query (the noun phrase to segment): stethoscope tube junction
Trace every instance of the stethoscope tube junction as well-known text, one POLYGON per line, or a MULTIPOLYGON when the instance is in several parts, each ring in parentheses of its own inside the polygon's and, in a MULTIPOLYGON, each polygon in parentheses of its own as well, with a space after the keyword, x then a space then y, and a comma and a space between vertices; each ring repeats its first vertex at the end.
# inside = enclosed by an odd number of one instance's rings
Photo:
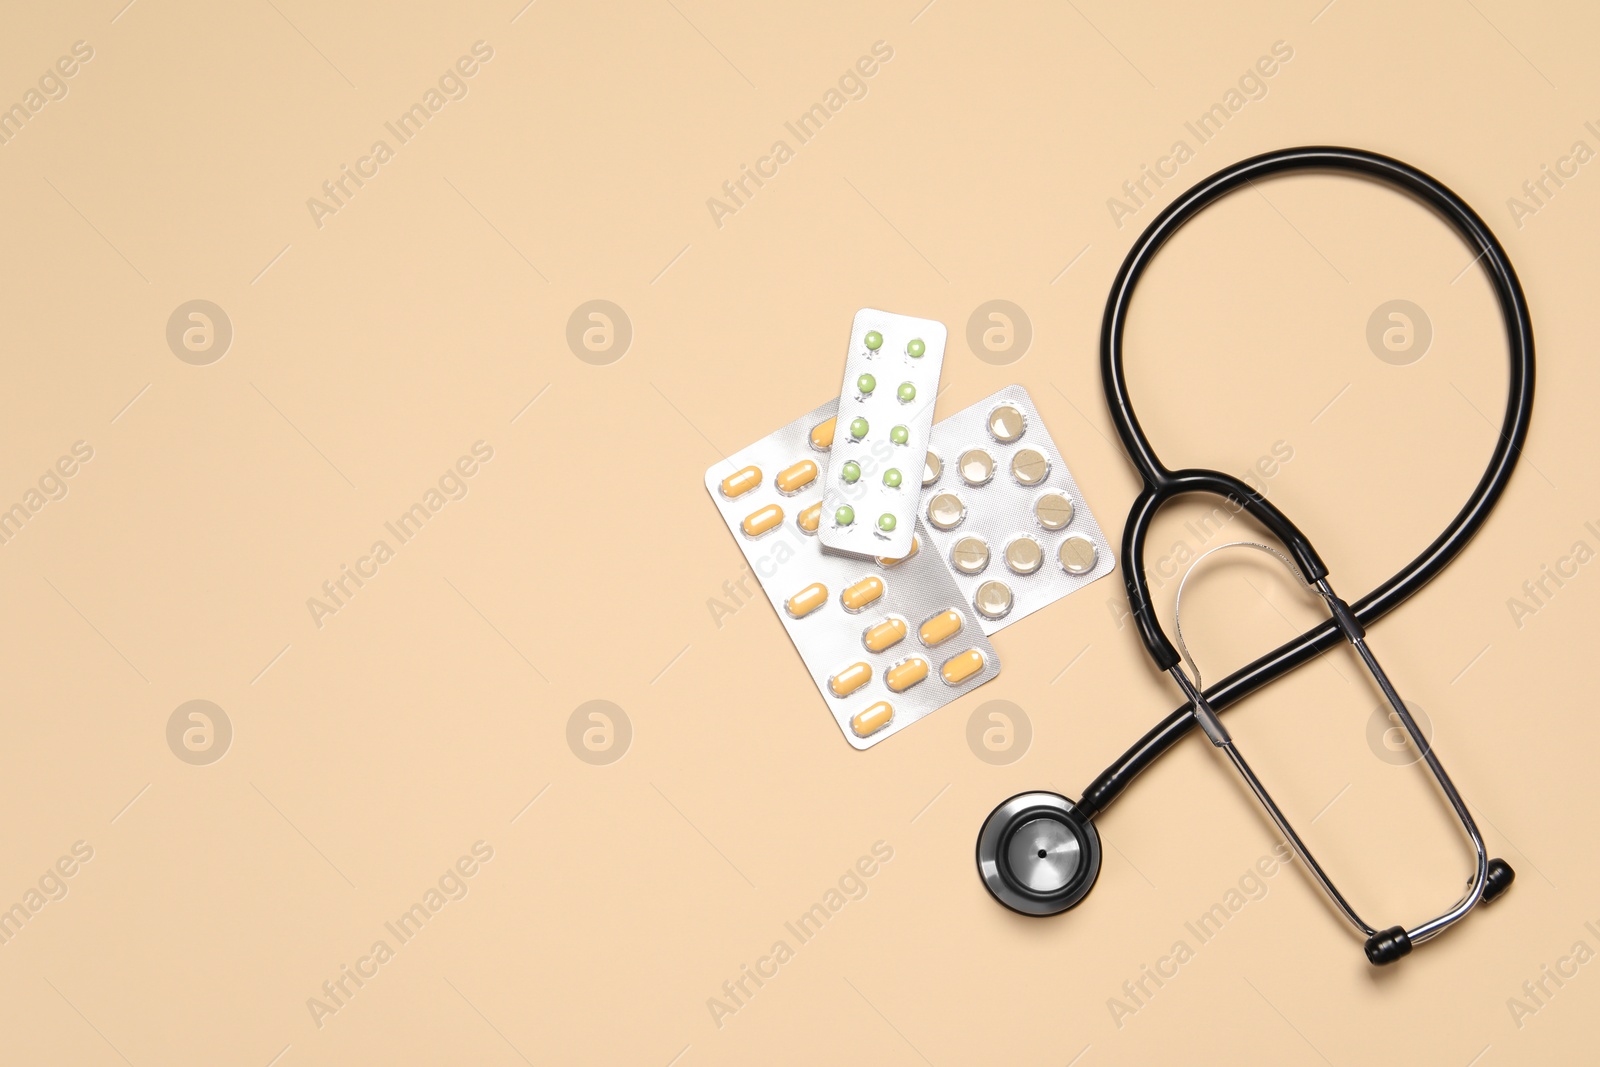
POLYGON ((1144 484, 1131 509, 1123 540, 1124 579, 1138 632, 1157 668, 1170 674, 1186 701, 1094 780, 1078 802, 1046 792, 1020 794, 1001 803, 984 823, 977 844, 979 875, 996 900, 1025 915, 1051 915, 1079 904, 1098 878, 1101 842, 1093 821, 1143 770, 1196 726, 1228 758, 1335 908, 1365 937, 1365 954, 1374 965, 1391 963, 1450 927, 1480 903, 1495 900, 1516 877, 1504 860, 1491 858, 1467 805, 1367 642, 1366 626, 1389 612, 1442 571, 1481 527, 1509 481, 1527 435, 1532 407, 1534 356, 1531 322, 1523 291, 1503 249, 1479 216, 1452 191, 1421 171, 1386 156, 1348 148, 1308 147, 1271 152, 1230 166, 1195 185, 1159 215, 1134 244, 1117 275, 1105 310, 1101 339, 1102 379, 1113 424, 1144 484), (1134 412, 1122 366, 1127 314, 1136 284, 1161 246, 1200 210, 1233 191, 1274 174, 1327 170, 1367 177, 1409 193, 1450 223, 1467 242, 1488 275, 1505 320, 1510 357, 1508 396, 1499 440, 1473 493, 1441 534, 1403 569, 1352 605, 1334 593, 1327 567, 1310 541, 1279 509, 1242 481, 1217 470, 1170 470, 1160 462, 1134 412), (1441 790, 1474 852, 1474 868, 1465 893, 1449 910, 1415 925, 1377 929, 1362 919, 1329 877, 1240 751, 1218 713, 1343 641, 1352 645, 1441 790), (1150 525, 1165 503, 1196 493, 1223 497, 1253 517, 1281 543, 1288 556, 1266 545, 1250 545, 1279 557, 1326 604, 1330 618, 1206 689, 1186 650, 1170 641, 1154 610, 1143 560, 1150 525))

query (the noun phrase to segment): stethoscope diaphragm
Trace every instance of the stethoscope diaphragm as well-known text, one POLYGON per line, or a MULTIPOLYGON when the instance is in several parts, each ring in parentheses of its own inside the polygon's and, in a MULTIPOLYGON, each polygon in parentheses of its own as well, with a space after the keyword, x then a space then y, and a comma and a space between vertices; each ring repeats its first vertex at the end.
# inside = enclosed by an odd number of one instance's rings
POLYGON ((1003 905, 1022 914, 1040 916, 1055 915, 1074 906, 1088 893, 1097 879, 1101 863, 1101 847, 1096 829, 1064 796, 1048 792, 1032 792, 1016 795, 997 806, 981 828, 977 845, 977 866, 986 888, 1003 905))

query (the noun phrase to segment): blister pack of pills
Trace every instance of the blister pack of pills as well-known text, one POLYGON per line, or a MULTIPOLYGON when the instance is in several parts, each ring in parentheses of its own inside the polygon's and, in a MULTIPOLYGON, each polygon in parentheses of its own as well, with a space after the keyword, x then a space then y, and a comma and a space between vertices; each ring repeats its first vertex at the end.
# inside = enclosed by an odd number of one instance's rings
POLYGON ((942 323, 863 308, 854 317, 838 409, 838 433, 826 470, 820 538, 828 548, 865 555, 903 555, 910 548, 918 502, 916 472, 927 447, 948 332, 942 323))
MULTIPOLYGON (((824 523, 823 467, 837 441, 834 400, 714 466, 705 473, 706 486, 848 742, 857 749, 868 748, 995 677, 1001 665, 976 615, 914 515, 907 523, 907 546, 900 556, 859 557, 828 551, 817 534, 824 523)), ((913 464, 909 492, 917 494, 913 464)))
POLYGON ((922 477, 921 506, 932 547, 947 564, 985 633, 992 634, 1109 573, 1116 562, 1107 541, 1024 387, 1014 384, 934 425, 922 477))

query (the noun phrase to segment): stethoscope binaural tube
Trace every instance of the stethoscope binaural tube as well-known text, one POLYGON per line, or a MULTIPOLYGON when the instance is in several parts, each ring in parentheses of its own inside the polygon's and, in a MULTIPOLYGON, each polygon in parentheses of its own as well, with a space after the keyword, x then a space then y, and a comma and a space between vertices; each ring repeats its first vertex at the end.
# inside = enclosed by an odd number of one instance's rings
MULTIPOLYGON (((1185 192, 1153 221, 1128 252, 1107 300, 1101 335, 1101 374, 1112 421, 1145 486, 1133 509, 1123 539, 1124 580, 1141 638, 1159 669, 1169 670, 1180 658, 1154 614, 1141 555, 1151 514, 1165 499, 1182 492, 1214 489, 1230 482, 1237 499, 1283 543, 1311 583, 1326 575, 1326 569, 1305 536, 1278 510, 1237 479, 1213 471, 1169 471, 1158 459, 1134 412, 1122 366, 1127 317, 1135 287, 1157 251, 1187 221, 1221 197, 1255 180, 1295 171, 1329 171, 1369 177, 1413 195, 1455 228, 1481 262, 1498 299, 1506 329, 1510 360, 1507 400, 1499 436, 1486 468, 1465 504, 1429 546, 1389 579, 1350 605, 1361 624, 1370 624, 1398 606, 1439 573, 1477 533, 1507 485, 1529 432, 1534 385, 1534 344, 1530 315, 1521 285, 1501 245, 1475 211, 1441 182, 1405 163, 1380 154, 1340 147, 1301 147, 1265 153, 1225 168, 1185 192)), ((1340 643, 1343 636, 1333 619, 1311 628, 1206 689, 1206 700, 1219 712, 1340 643)), ((1167 716, 1091 783, 1076 808, 1090 818, 1110 804, 1134 778, 1197 725, 1188 702, 1167 716)))
MULTIPOLYGON (((1119 271, 1106 306, 1101 339, 1102 378, 1113 423, 1144 484, 1132 508, 1123 541, 1124 578, 1140 637, 1158 668, 1170 672, 1189 698, 1097 778, 1076 804, 1061 797, 1059 810, 1047 812, 1063 829, 1046 828, 1086 856, 1092 839, 1095 870, 1084 870, 1071 892, 1048 893, 1045 900, 1018 897, 1019 879, 997 846, 1009 840, 1019 797, 1003 803, 987 820, 978 842, 979 873, 997 900, 1030 915, 1052 914, 1075 905, 1092 886, 1100 850, 1092 820, 1145 768, 1198 724, 1224 750, 1337 907, 1367 937, 1366 954, 1375 965, 1393 962, 1463 917, 1477 902, 1492 900, 1508 888, 1515 874, 1503 860, 1488 859, 1482 839, 1463 801, 1365 642, 1365 625, 1383 616, 1438 574, 1477 532, 1504 490, 1525 441, 1531 415, 1534 362, 1531 324, 1524 294, 1503 249, 1479 216, 1443 184, 1399 160, 1355 149, 1308 146, 1267 153, 1223 169, 1187 191, 1155 219, 1134 244, 1119 271), (1170 470, 1161 462, 1136 418, 1123 370, 1123 344, 1132 293, 1151 259, 1182 225, 1214 201, 1258 179, 1292 171, 1330 171, 1372 178, 1413 195, 1454 226, 1482 262, 1502 308, 1510 352, 1510 382, 1501 433, 1486 470, 1463 507, 1430 546, 1388 580, 1350 606, 1332 592, 1327 568, 1306 536, 1278 509, 1239 479, 1215 470, 1170 470), (1356 915, 1311 855, 1239 752, 1215 713, 1309 661, 1342 640, 1350 640, 1397 713, 1465 828, 1476 852, 1476 871, 1465 896, 1448 912, 1411 928, 1373 929, 1356 915), (1307 582, 1325 598, 1333 616, 1202 692, 1179 667, 1179 654, 1156 618, 1142 560, 1150 521, 1165 503, 1188 493, 1207 493, 1232 499, 1282 542, 1307 582)), ((1024 794, 1035 811, 1055 794, 1024 794)), ((1049 848, 1042 849, 1036 862, 1048 871, 1049 848)), ((1017 856, 1030 862, 1032 853, 1024 848, 1017 856)))

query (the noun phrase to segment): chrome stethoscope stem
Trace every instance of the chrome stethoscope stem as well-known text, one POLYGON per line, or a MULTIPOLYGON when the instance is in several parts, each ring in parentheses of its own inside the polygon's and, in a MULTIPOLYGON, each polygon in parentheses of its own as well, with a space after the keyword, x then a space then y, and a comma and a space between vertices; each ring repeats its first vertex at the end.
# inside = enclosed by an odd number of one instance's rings
MULTIPOLYGON (((1401 697, 1362 636, 1351 634, 1348 639, 1358 653, 1429 769, 1462 826, 1475 851, 1475 870, 1467 892, 1456 905, 1446 912, 1407 931, 1408 938, 1414 943, 1422 943, 1432 938, 1466 915, 1482 898, 1488 875, 1488 857, 1485 842, 1465 802, 1401 697)), ((1316 582, 1317 589, 1330 604, 1337 599, 1327 580, 1316 582)))
MULTIPOLYGON (((1483 897, 1488 878, 1489 859, 1483 838, 1464 801, 1415 720, 1367 644, 1359 628, 1346 630, 1346 637, 1354 647, 1453 809, 1475 851, 1475 869, 1466 894, 1449 910, 1404 932, 1411 943, 1417 945, 1433 938, 1466 915, 1483 897)), ((1357 914, 1328 876, 1242 754, 1203 693, 1179 664, 1169 672, 1190 702, 1196 720, 1212 744, 1224 752, 1335 908, 1362 934, 1371 939, 1379 932, 1357 914)), ((1344 628, 1343 619, 1349 612, 1324 578, 1314 584, 1344 628)))
POLYGON ((1212 744, 1226 754, 1306 868, 1314 877, 1328 898, 1350 923, 1369 938, 1376 930, 1360 918, 1333 883, 1238 749, 1232 738, 1204 697, 1181 667, 1173 667, 1170 673, 1191 702, 1196 719, 1212 744))

